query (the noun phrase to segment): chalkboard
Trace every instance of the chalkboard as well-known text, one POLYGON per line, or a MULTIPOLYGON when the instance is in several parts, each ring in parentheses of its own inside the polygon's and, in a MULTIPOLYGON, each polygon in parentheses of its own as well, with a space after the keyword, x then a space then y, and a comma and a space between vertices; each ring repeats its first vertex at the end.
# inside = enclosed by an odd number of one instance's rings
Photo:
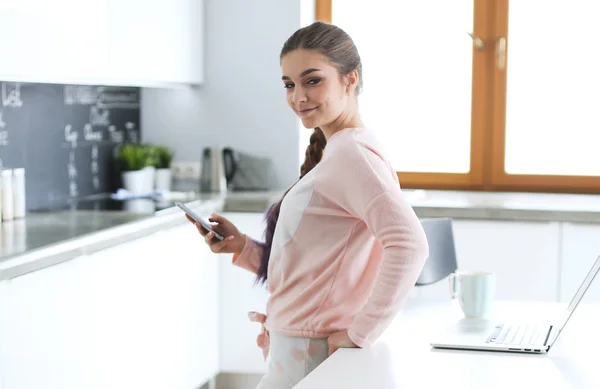
POLYGON ((54 209, 68 204, 71 200, 114 191, 118 180, 113 157, 114 149, 125 141, 138 143, 140 139, 140 88, 0 82, 1 92, 0 117, 0 169, 25 168, 26 178, 27 210, 54 209))

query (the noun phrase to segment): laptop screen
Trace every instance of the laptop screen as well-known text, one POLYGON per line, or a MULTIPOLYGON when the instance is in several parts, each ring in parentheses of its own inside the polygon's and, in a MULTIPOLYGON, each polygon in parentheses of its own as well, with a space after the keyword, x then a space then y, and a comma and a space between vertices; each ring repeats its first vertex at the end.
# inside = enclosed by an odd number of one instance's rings
POLYGON ((551 340, 550 344, 554 343, 558 337, 560 333, 570 318, 572 314, 585 294, 594 279, 598 273, 600 269, 600 255, 595 262, 569 304, 566 311, 562 317, 562 319, 558 327, 558 331, 555 338, 551 340))

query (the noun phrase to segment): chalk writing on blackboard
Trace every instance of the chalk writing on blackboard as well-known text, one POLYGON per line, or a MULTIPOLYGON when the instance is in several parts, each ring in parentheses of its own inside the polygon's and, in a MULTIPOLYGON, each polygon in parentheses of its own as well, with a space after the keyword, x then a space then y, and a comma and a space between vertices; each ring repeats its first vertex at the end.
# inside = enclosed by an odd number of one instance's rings
POLYGON ((96 174, 99 172, 99 168, 98 159, 99 153, 98 146, 93 144, 92 149, 91 157, 92 159, 92 163, 91 170, 92 174, 96 174))
POLYGON ((84 139, 87 141, 94 141, 99 142, 97 141, 102 141, 102 132, 100 131, 93 131, 93 127, 90 123, 86 123, 83 130, 84 132, 84 139))
POLYGON ((99 162, 98 164, 99 152, 98 147, 95 143, 92 147, 91 160, 91 164, 92 182, 95 190, 98 190, 100 186, 100 181, 98 176, 99 170, 99 162))
POLYGON ((78 188, 76 181, 71 181, 69 184, 69 195, 72 197, 76 197, 79 195, 78 188))
POLYGON ((139 141, 138 136, 138 132, 136 131, 136 127, 135 123, 130 122, 126 122, 125 125, 128 140, 133 143, 138 143, 139 141))
MULTIPOLYGON (((4 80, 0 79, 0 168, 24 167, 28 172, 28 210, 43 210, 63 206, 82 196, 97 195, 117 189, 119 181, 114 156, 117 147, 125 142, 139 142, 143 140, 140 130, 141 89, 122 85, 87 85, 20 82, 16 80, 4 80)), ((0 62, 4 59, 0 53, 0 62)))
POLYGON ((90 124, 93 126, 103 126, 105 127, 110 125, 110 111, 106 109, 107 110, 103 110, 93 105, 90 109, 90 124))
POLYGON ((69 180, 69 197, 78 197, 79 193, 77 182, 78 171, 77 170, 75 158, 75 147, 72 147, 69 153, 69 161, 67 165, 67 169, 69 180))
POLYGON ((108 87, 98 87, 98 96, 97 107, 105 109, 115 108, 128 109, 138 109, 140 105, 139 93, 137 89, 130 88, 108 87))
POLYGON ((97 103, 98 99, 98 92, 96 87, 90 86, 78 86, 66 85, 64 88, 64 105, 92 105, 97 103))
POLYGON ((68 176, 70 180, 76 179, 78 174, 77 167, 76 169, 75 162, 75 156, 74 151, 71 151, 69 155, 68 170, 68 176))
POLYGON ((75 151, 71 149, 69 156, 69 162, 67 167, 69 179, 69 195, 72 197, 77 197, 79 193, 78 191, 77 178, 78 172, 76 167, 75 156, 75 151))
POLYGON ((7 107, 19 108, 23 106, 23 101, 21 100, 20 83, 15 83, 3 82, 1 90, 2 96, 2 106, 7 107))
POLYGON ((73 131, 72 132, 72 127, 70 124, 65 126, 65 139, 66 141, 71 143, 71 148, 75 148, 77 145, 78 133, 73 131))
POLYGON ((115 125, 109 125, 108 129, 110 136, 111 141, 117 143, 123 143, 124 141, 124 135, 122 131, 117 131, 117 129, 115 125))

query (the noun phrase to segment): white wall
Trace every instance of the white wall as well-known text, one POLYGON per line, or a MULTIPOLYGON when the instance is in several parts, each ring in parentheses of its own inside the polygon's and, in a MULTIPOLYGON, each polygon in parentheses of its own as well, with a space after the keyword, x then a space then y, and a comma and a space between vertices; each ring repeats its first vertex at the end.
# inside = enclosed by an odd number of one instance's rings
POLYGON ((142 90, 142 135, 144 141, 161 143, 174 148, 177 161, 199 161, 204 146, 230 146, 246 152, 269 157, 274 161, 279 188, 289 186, 298 177, 299 143, 298 120, 287 106, 280 76, 279 53, 287 37, 303 24, 309 22, 306 12, 314 12, 314 8, 306 5, 306 0, 206 0, 205 83, 198 88, 177 90, 147 89, 142 90))

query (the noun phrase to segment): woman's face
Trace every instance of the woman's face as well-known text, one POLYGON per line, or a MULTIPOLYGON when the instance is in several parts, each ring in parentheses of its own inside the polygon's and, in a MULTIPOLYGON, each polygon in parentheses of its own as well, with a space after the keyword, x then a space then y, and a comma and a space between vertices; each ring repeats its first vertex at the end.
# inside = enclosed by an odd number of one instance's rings
POLYGON ((348 86, 346 78, 341 76, 336 68, 325 55, 313 50, 297 49, 286 54, 281 60, 282 78, 286 92, 288 104, 299 117, 306 128, 324 127, 341 116, 346 108, 349 97, 348 86))

